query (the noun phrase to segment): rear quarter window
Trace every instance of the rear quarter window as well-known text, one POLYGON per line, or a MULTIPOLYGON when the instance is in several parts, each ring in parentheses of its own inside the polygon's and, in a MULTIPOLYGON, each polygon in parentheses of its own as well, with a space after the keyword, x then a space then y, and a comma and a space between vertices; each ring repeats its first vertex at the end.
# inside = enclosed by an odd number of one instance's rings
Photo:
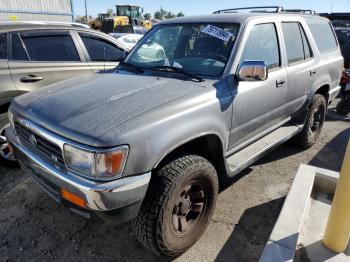
POLYGON ((336 38, 330 23, 326 20, 318 17, 306 17, 305 20, 309 27, 314 39, 315 39, 317 47, 321 53, 325 53, 327 52, 336 50, 338 46, 336 38))

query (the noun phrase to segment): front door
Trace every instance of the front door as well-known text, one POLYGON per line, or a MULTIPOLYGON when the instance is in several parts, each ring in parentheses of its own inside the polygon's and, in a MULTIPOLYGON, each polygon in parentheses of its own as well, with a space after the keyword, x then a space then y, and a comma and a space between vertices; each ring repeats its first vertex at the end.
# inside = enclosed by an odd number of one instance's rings
POLYGON ((79 32, 78 34, 82 41, 81 41, 84 46, 86 50, 88 63, 93 71, 94 72, 101 72, 115 68, 119 63, 119 62, 125 55, 126 51, 119 47, 114 43, 110 41, 106 38, 102 37, 97 34, 83 32, 79 32))
POLYGON ((264 81, 239 81, 234 89, 236 93, 233 103, 233 109, 232 126, 230 144, 230 149, 247 139, 258 134, 282 120, 284 116, 284 108, 287 80, 287 73, 281 62, 280 44, 276 27, 274 23, 254 24, 247 28, 248 36, 242 39, 243 49, 240 60, 240 64, 246 61, 263 61, 267 64, 268 70, 268 78, 264 81))

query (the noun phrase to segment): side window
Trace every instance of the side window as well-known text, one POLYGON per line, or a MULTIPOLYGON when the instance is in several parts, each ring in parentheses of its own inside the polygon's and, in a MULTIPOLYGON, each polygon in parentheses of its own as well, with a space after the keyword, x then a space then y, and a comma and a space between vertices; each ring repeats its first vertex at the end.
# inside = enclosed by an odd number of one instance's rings
POLYGON ((0 59, 7 59, 7 33, 2 33, 4 34, 0 34, 0 59))
POLYGON ((329 22, 326 20, 322 18, 316 17, 306 17, 305 20, 306 21, 315 40, 317 47, 321 53, 330 52, 328 51, 336 50, 338 46, 337 47, 337 42, 335 36, 335 35, 329 22))
POLYGON ((91 61, 116 61, 114 62, 120 61, 121 57, 122 59, 124 55, 124 50, 121 49, 106 40, 103 39, 93 35, 84 33, 79 33, 80 36, 86 48, 91 59, 91 61))
POLYGON ((307 38, 304 30, 300 24, 299 25, 300 30, 302 37, 304 53, 304 56, 305 60, 310 59, 312 57, 312 53, 309 42, 307 38))
POLYGON ((241 63, 245 61, 252 60, 264 61, 267 65, 270 70, 276 68, 280 67, 280 57, 278 39, 275 25, 272 23, 267 23, 265 24, 259 24, 254 26, 249 35, 241 58, 241 63))
POLYGON ((13 33, 11 37, 11 58, 12 60, 21 61, 29 61, 29 59, 25 50, 24 45, 18 33, 13 33))
POLYGON ((81 61, 73 41, 69 33, 65 33, 57 32, 58 33, 49 32, 44 34, 43 33, 37 34, 25 33, 21 34, 22 40, 26 48, 31 61, 42 61, 46 62, 51 61, 64 62, 81 61))
POLYGON ((299 23, 297 22, 284 22, 286 23, 282 23, 282 27, 284 39, 286 47, 288 62, 289 65, 295 63, 299 62, 304 60, 304 46, 300 30, 299 23))

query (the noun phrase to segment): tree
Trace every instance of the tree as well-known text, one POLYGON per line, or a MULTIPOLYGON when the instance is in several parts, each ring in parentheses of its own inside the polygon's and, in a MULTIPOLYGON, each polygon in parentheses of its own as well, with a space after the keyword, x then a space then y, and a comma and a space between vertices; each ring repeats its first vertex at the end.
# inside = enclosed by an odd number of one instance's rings
POLYGON ((146 13, 145 12, 144 17, 146 20, 151 20, 152 17, 150 13, 146 13))
POLYGON ((167 14, 165 16, 166 19, 168 19, 176 17, 177 16, 173 13, 169 11, 168 13, 167 11, 167 14))
POLYGON ((106 12, 108 15, 108 16, 112 16, 114 12, 113 9, 107 9, 106 12))
POLYGON ((177 17, 181 17, 185 16, 183 12, 181 11, 177 13, 177 17))
POLYGON ((155 19, 159 19, 161 20, 165 19, 168 14, 168 12, 161 7, 160 10, 155 12, 154 17, 155 19))
POLYGON ((162 19, 161 14, 161 12, 160 11, 156 11, 154 14, 154 18, 157 19, 162 19))

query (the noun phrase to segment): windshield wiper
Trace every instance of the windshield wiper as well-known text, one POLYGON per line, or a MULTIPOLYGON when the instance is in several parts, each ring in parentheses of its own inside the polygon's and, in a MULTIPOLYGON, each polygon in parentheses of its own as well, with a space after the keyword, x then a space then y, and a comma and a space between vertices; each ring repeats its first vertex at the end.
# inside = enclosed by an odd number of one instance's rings
POLYGON ((199 82, 203 82, 204 80, 203 78, 195 74, 185 71, 181 68, 176 67, 172 66, 154 66, 156 67, 151 67, 146 69, 155 70, 159 70, 173 72, 181 74, 186 76, 190 78, 198 80, 199 82))
POLYGON ((131 69, 140 73, 143 73, 144 72, 143 68, 137 66, 133 64, 126 62, 120 62, 118 66, 118 67, 120 66, 125 67, 129 69, 131 69))

